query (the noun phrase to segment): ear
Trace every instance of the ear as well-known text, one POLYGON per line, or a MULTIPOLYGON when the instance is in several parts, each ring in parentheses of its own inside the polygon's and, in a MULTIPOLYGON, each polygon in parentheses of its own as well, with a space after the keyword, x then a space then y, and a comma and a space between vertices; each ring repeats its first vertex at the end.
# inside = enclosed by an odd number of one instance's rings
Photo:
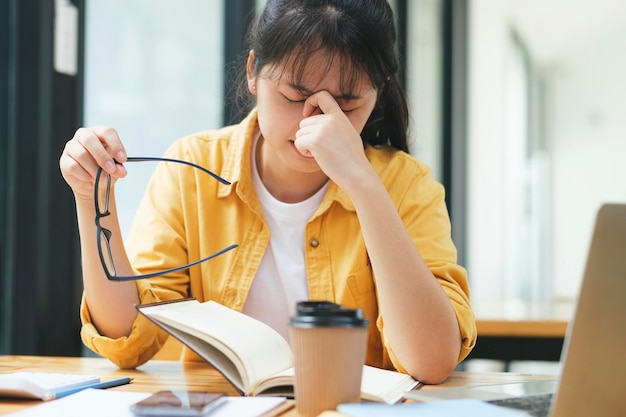
POLYGON ((247 77, 248 88, 251 94, 256 95, 256 85, 257 75, 255 75, 254 71, 255 51, 250 49, 249 54, 247 61, 246 69, 247 77))

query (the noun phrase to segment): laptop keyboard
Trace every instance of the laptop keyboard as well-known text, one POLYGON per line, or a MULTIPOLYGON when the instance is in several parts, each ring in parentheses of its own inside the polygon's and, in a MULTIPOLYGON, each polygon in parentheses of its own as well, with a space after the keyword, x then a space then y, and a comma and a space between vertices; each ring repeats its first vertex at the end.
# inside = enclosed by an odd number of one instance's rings
POLYGON ((486 401, 492 404, 524 411, 534 417, 548 417, 552 400, 554 394, 548 393, 549 394, 531 395, 526 396, 486 401))

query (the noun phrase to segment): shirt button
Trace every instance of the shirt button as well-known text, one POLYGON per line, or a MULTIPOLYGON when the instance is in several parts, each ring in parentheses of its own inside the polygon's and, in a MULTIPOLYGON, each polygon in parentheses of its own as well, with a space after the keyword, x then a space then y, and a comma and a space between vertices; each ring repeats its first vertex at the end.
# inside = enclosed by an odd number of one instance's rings
POLYGON ((309 243, 312 248, 317 248, 319 246, 319 242, 316 238, 312 238, 309 243))

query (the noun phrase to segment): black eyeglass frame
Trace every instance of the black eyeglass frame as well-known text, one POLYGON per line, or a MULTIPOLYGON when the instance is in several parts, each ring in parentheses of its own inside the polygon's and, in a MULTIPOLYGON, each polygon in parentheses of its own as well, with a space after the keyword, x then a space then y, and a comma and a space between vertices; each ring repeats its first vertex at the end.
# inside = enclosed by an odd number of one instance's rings
MULTIPOLYGON (((101 226, 100 221, 101 219, 110 215, 109 209, 109 202, 111 187, 111 178, 109 174, 104 172, 107 178, 105 208, 104 212, 100 211, 99 197, 100 181, 103 171, 99 166, 97 173, 95 182, 94 193, 96 233, 98 252, 104 272, 108 280, 115 281, 127 281, 151 278, 186 269, 214 258, 237 247, 237 244, 231 245, 209 256, 199 260, 182 266, 161 271, 147 274, 128 276, 117 276, 110 246, 111 231, 101 226), (101 236, 103 236, 106 242, 109 263, 113 272, 113 276, 107 266, 102 247, 102 241, 101 236)), ((187 161, 160 157, 128 157, 126 162, 144 162, 148 161, 180 163, 186 165, 196 168, 208 174, 221 183, 229 186, 231 183, 213 172, 201 166, 187 161)))

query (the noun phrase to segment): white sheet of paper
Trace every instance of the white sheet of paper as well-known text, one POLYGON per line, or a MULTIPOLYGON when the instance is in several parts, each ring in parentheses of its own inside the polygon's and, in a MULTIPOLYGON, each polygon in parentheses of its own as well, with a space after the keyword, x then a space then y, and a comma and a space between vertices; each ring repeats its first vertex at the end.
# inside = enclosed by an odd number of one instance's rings
MULTIPOLYGON (((55 400, 47 402, 7 415, 13 417, 49 417, 53 416, 74 417, 82 417, 86 416, 93 417, 134 417, 129 408, 132 404, 148 397, 151 393, 143 393, 96 389, 87 389, 74 394, 55 400)), ((211 413, 209 417, 258 417, 287 400, 283 397, 229 397, 228 402, 211 413)))

